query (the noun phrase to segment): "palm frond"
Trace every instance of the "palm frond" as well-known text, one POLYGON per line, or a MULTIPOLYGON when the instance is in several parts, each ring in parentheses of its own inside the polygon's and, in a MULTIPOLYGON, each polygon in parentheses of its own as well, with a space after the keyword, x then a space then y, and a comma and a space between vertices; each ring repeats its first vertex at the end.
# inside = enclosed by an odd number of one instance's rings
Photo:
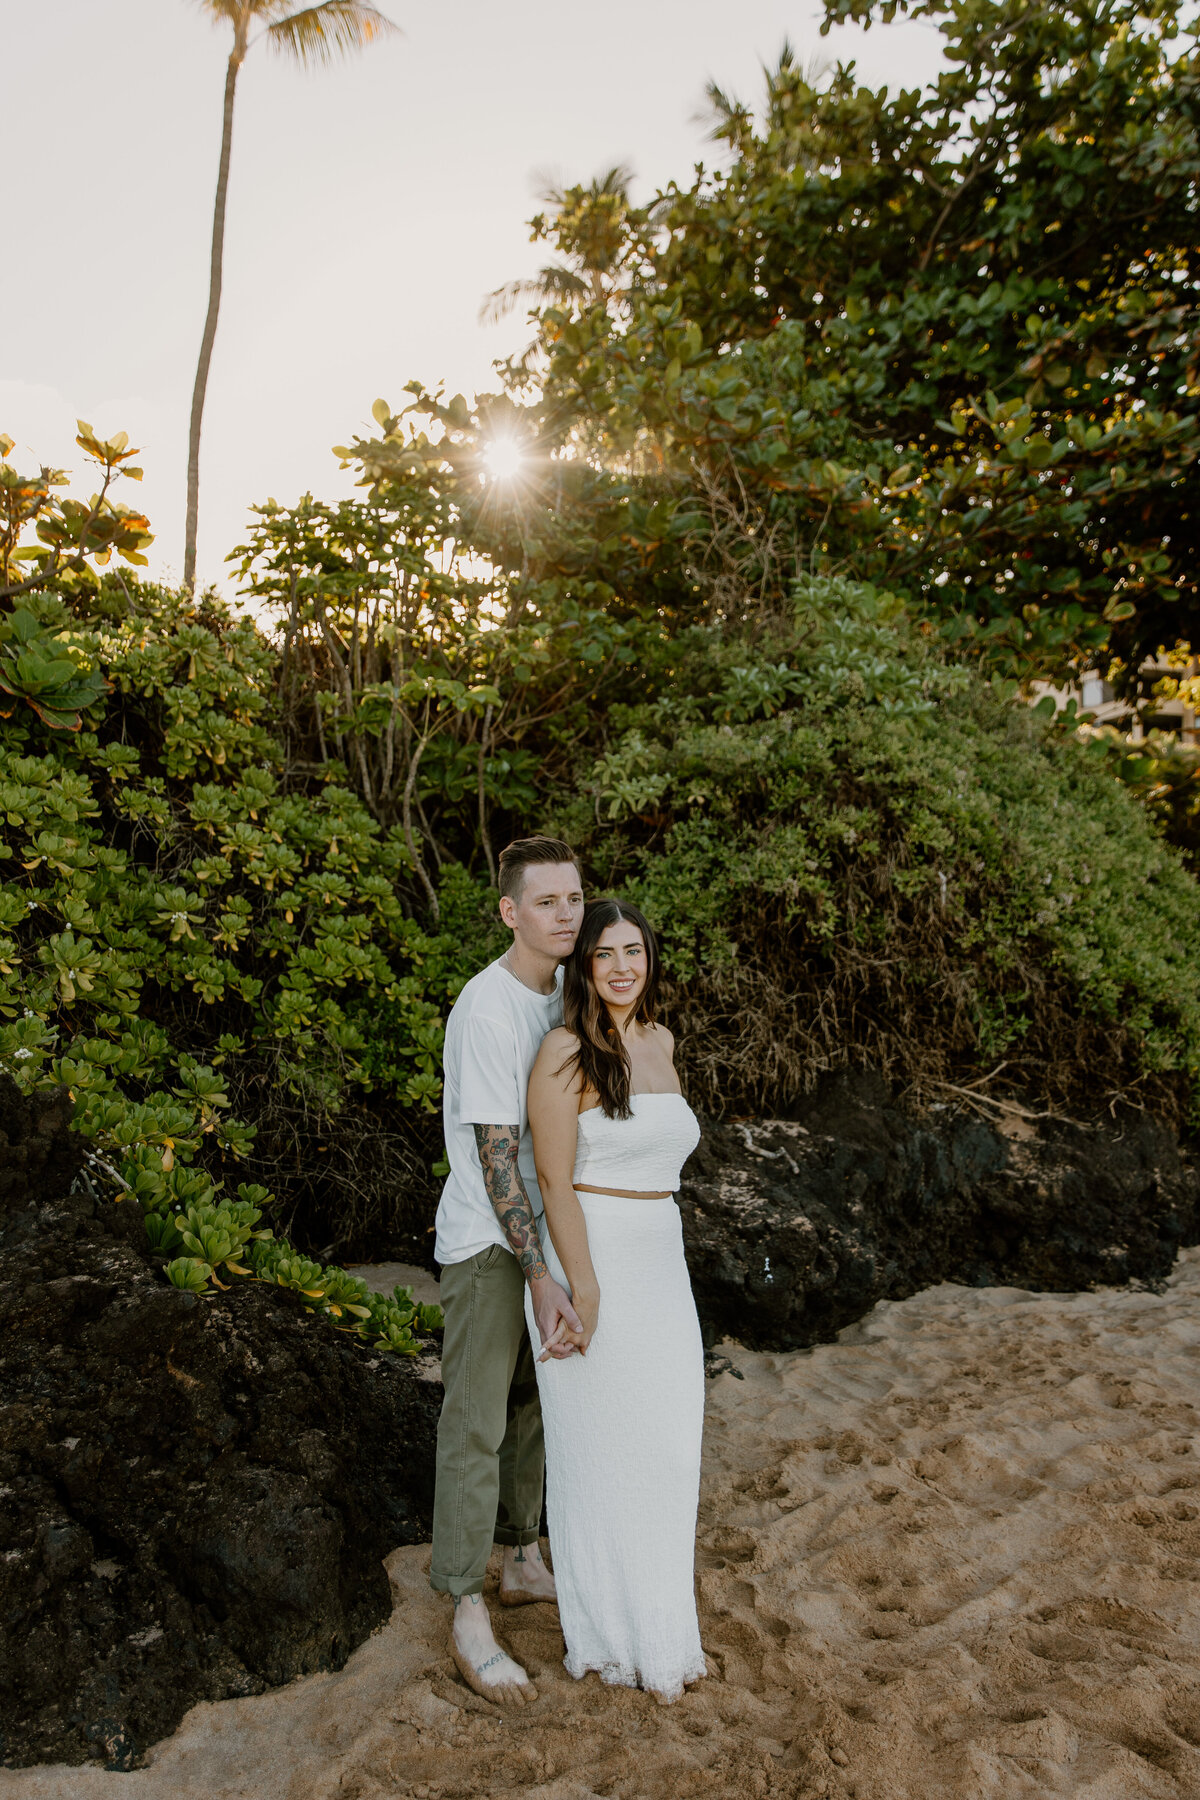
POLYGON ((587 296, 590 290, 586 281, 573 271, 560 265, 551 265, 539 270, 537 275, 510 281, 486 296, 480 308, 479 319, 482 325, 495 324, 513 310, 520 300, 528 299, 542 306, 587 296))
POLYGON ((494 325, 509 314, 535 284, 525 279, 516 279, 506 283, 486 295, 480 306, 478 317, 479 323, 484 326, 494 325))
POLYGON ((714 80, 710 80, 705 86, 705 103, 692 115, 694 123, 709 126, 708 137, 710 141, 734 141, 749 129, 752 121, 751 109, 734 95, 725 90, 714 80))
POLYGON ((761 67, 768 103, 778 94, 793 91, 798 84, 813 88, 833 66, 831 60, 818 51, 803 57, 799 55, 789 39, 785 36, 775 68, 763 63, 761 67))
POLYGON ((531 172, 531 187, 535 198, 544 204, 556 208, 560 208, 565 204, 566 184, 559 172, 544 168, 531 172))
POLYGON ((277 19, 267 27, 266 37, 269 47, 303 65, 332 63, 337 57, 365 47, 377 39, 400 31, 400 27, 367 0, 322 0, 315 4, 277 19))
MULTIPOLYGON (((628 190, 635 177, 635 172, 631 165, 621 163, 613 166, 594 178, 583 190, 591 198, 613 196, 623 200, 628 200, 628 190)), ((560 209, 567 203, 568 186, 560 175, 546 170, 533 172, 532 184, 535 197, 544 204, 560 209)))
POLYGON ((614 165, 602 175, 596 178, 592 184, 593 190, 600 194, 608 194, 623 198, 627 198, 629 188, 635 177, 635 170, 631 164, 619 163, 614 165))
POLYGON ((224 21, 232 24, 236 27, 239 16, 243 10, 242 0, 193 0, 199 9, 215 20, 224 21))

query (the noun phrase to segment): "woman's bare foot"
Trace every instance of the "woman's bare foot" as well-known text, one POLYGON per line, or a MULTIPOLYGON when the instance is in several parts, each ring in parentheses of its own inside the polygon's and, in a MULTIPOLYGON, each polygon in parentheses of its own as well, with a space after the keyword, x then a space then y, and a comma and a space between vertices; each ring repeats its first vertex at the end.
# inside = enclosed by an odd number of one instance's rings
POLYGON ((516 1606, 542 1602, 554 1602, 557 1598, 554 1577, 543 1559, 539 1543, 505 1547, 499 1590, 500 1604, 506 1606, 516 1606))
POLYGON ((480 1595, 456 1597, 450 1647, 453 1660, 467 1684, 475 1693, 497 1705, 522 1705, 537 1699, 537 1691, 525 1671, 496 1641, 486 1605, 480 1595))

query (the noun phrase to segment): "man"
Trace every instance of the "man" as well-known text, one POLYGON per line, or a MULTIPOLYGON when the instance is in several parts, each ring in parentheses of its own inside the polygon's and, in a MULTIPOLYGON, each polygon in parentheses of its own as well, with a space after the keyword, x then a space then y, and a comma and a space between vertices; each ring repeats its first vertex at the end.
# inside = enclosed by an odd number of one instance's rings
MULTIPOLYGON (((575 853, 561 840, 535 837, 511 843, 499 859, 500 915, 514 937, 504 954, 465 985, 449 1017, 444 1050, 444 1127, 450 1171, 438 1209, 436 1245, 445 1327, 442 1368, 445 1396, 439 1425, 431 1584, 454 1598, 451 1652, 467 1684, 494 1703, 522 1703, 537 1696, 527 1672, 497 1644, 482 1589, 493 1542, 505 1546, 499 1600, 508 1606, 555 1598, 554 1582, 539 1548, 545 1449, 534 1362, 523 1309, 527 1286, 543 1345, 563 1320, 571 1331, 582 1329, 567 1293, 547 1272, 537 1231, 542 1210, 528 1127, 526 1093, 530 1072, 544 1034, 562 1023, 561 966, 572 950, 582 922, 583 896, 575 853)), ((556 1342, 549 1355, 569 1356, 573 1346, 556 1342)))

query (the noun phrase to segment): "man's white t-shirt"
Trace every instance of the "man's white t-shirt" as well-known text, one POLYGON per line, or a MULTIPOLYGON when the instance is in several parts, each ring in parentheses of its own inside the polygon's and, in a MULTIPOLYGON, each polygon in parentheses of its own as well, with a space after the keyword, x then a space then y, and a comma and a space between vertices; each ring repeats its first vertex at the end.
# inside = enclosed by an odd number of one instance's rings
POLYGON ((510 1247, 487 1194, 473 1128, 475 1124, 520 1125, 518 1163, 536 1218, 543 1214, 528 1123, 527 1090, 529 1077, 544 1035, 562 1023, 562 968, 557 971, 555 991, 545 996, 529 988, 499 958, 466 983, 451 1011, 445 1032, 443 1112, 445 1140, 450 1170, 436 1215, 435 1259, 442 1265, 460 1263, 495 1244, 510 1247))

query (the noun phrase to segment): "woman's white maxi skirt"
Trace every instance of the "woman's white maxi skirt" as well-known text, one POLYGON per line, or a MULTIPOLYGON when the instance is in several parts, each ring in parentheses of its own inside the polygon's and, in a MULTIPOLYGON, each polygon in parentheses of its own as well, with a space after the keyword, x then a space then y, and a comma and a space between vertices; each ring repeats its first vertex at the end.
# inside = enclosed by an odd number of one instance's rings
MULTIPOLYGON (((684 1253, 679 1209, 674 1199, 635 1199, 580 1193, 601 1297, 598 1328, 586 1355, 537 1364, 546 1443, 548 1524, 568 1672, 577 1678, 594 1669, 606 1682, 646 1688, 675 1699, 686 1683, 705 1675, 694 1596, 694 1552, 704 1401, 703 1349, 684 1253)), ((545 1229, 547 1264, 557 1279, 567 1284, 545 1229)), ((526 1291, 527 1320, 536 1353, 541 1344, 526 1291)))

